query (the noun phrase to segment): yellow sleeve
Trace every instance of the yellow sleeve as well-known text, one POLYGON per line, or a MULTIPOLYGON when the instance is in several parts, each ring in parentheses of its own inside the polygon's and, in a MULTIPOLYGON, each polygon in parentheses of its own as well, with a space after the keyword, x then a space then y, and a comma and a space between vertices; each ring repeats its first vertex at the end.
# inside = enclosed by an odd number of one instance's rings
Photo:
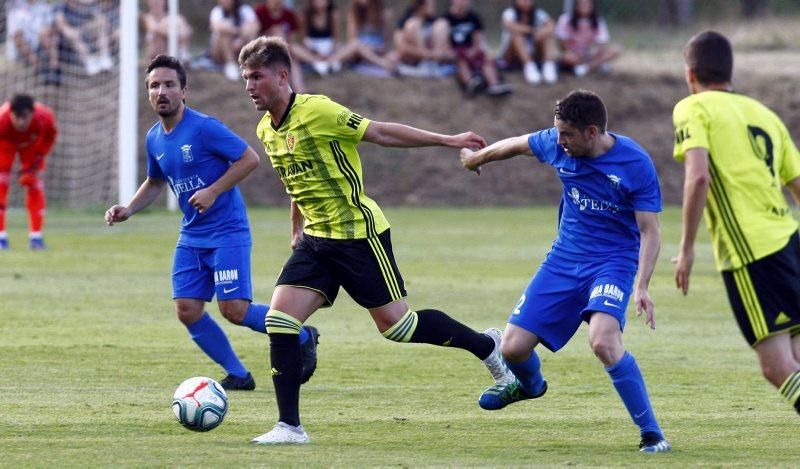
POLYGON ((356 144, 361 141, 370 121, 355 113, 343 106, 327 98, 321 98, 315 101, 313 111, 315 116, 313 134, 320 137, 356 144))
POLYGON ((678 103, 675 107, 673 113, 673 120, 675 135, 673 157, 677 160, 683 162, 686 151, 694 148, 702 148, 709 149, 708 136, 708 117, 703 107, 695 101, 689 100, 691 98, 686 98, 678 103))
POLYGON ((785 184, 800 176, 800 153, 784 124, 782 126, 782 139, 781 146, 783 150, 782 165, 781 163, 780 174, 781 182, 785 184))

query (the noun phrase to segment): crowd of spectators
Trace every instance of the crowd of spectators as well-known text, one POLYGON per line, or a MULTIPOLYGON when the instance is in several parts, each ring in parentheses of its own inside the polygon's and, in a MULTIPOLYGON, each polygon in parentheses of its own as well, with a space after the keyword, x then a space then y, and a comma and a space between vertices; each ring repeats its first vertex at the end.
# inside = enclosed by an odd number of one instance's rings
MULTIPOLYGON (((535 0, 510 0, 497 21, 500 27, 499 48, 495 51, 488 46, 485 30, 486 19, 473 9, 471 0, 407 0, 402 3, 373 0, 217 0, 208 17, 209 39, 207 49, 195 57, 189 56, 193 29, 182 15, 175 20, 179 48, 178 57, 193 67, 217 70, 230 80, 239 80, 237 57, 242 45, 260 35, 278 35, 284 37, 298 66, 293 68, 293 89, 305 91, 303 73, 334 74, 346 68, 377 76, 454 77, 468 96, 484 92, 490 95, 509 94, 513 89, 502 80, 505 73, 521 71, 525 81, 532 85, 556 83, 559 73, 574 73, 578 78, 595 71, 608 72, 612 62, 621 52, 621 47, 611 44, 606 22, 596 9, 594 0, 572 0, 564 4, 569 10, 555 17, 540 7, 535 0)), ((63 63, 76 64, 89 76, 112 70, 119 39, 119 0, 8 0, 6 55, 10 60, 33 67, 46 84, 60 84, 63 63)), ((167 0, 145 0, 139 21, 144 53, 147 59, 166 52, 171 23, 167 13, 167 0)), ((189 1, 183 0, 181 8, 190 8, 189 1)))
POLYGON ((521 71, 526 82, 532 85, 556 83, 560 71, 581 77, 593 71, 609 72, 612 62, 621 52, 621 47, 611 44, 605 19, 596 11, 594 0, 575 0, 564 3, 568 10, 555 18, 532 0, 511 0, 497 20, 501 29, 500 48, 495 52, 488 46, 484 28, 485 20, 473 9, 471 0, 441 0, 407 0, 396 17, 392 8, 401 3, 381 0, 266 0, 253 2, 252 7, 238 0, 219 0, 210 15, 211 40, 208 51, 189 65, 222 71, 231 80, 239 80, 235 59, 242 43, 257 35, 277 35, 286 39, 297 66, 293 68, 292 85, 296 91, 305 91, 303 73, 314 73, 321 76, 337 73, 346 68, 377 76, 443 77, 453 75, 468 96, 484 92, 490 95, 504 95, 513 91, 502 79, 507 72, 521 71))
POLYGON ((10 0, 7 5, 6 36, 6 56, 9 60, 32 67, 44 84, 61 85, 62 69, 65 64, 73 64, 79 66, 90 76, 109 71, 115 66, 112 53, 119 39, 119 13, 118 2, 111 0, 66 0, 55 2, 40 0, 10 0))

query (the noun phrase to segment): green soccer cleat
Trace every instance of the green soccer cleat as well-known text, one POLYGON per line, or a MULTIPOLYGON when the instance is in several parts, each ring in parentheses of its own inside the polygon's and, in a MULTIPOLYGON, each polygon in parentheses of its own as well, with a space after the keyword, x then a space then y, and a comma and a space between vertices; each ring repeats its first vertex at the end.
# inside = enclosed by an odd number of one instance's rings
POLYGON ((479 399, 479 406, 485 410, 498 410, 503 408, 512 403, 524 400, 539 398, 547 392, 548 386, 545 380, 541 391, 535 395, 530 395, 523 390, 518 380, 515 381, 507 384, 498 384, 485 390, 479 399))

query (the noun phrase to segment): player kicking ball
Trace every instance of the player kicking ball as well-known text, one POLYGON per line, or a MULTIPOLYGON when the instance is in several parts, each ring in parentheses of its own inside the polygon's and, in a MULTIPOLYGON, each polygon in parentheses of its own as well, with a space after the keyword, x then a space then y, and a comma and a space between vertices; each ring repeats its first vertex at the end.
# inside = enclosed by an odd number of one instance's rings
POLYGON ((549 253, 511 313, 502 343, 502 356, 517 379, 510 383, 491 386, 480 396, 479 405, 486 410, 497 410, 517 401, 539 398, 547 392, 548 385, 541 372, 540 360, 534 349, 540 343, 555 353, 568 342, 583 322, 589 323, 589 345, 603 365, 633 421, 640 429, 640 450, 649 453, 669 451, 670 447, 656 419, 641 372, 633 356, 623 348, 622 339, 627 305, 632 292, 639 315, 646 313, 646 323, 655 328, 654 306, 648 288, 660 247, 658 214, 661 210, 661 197, 657 175, 649 155, 632 139, 606 131, 607 113, 602 100, 592 92, 577 89, 556 104, 554 128, 503 140, 477 151, 462 149, 460 154, 463 166, 479 173, 482 165, 520 155, 532 156, 554 168, 563 185, 558 234, 549 253))

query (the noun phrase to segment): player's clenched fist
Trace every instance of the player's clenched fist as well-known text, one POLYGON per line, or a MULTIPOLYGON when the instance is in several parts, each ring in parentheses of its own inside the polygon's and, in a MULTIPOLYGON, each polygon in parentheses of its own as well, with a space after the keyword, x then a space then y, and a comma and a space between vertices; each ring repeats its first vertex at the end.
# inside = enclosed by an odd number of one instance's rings
POLYGON ((129 218, 131 214, 130 210, 126 207, 119 205, 114 205, 105 212, 105 220, 108 225, 112 227, 115 222, 121 222, 125 221, 129 218))
POLYGON ((480 165, 476 158, 476 152, 468 148, 462 148, 460 151, 460 159, 462 164, 464 168, 474 171, 480 174, 480 165))

